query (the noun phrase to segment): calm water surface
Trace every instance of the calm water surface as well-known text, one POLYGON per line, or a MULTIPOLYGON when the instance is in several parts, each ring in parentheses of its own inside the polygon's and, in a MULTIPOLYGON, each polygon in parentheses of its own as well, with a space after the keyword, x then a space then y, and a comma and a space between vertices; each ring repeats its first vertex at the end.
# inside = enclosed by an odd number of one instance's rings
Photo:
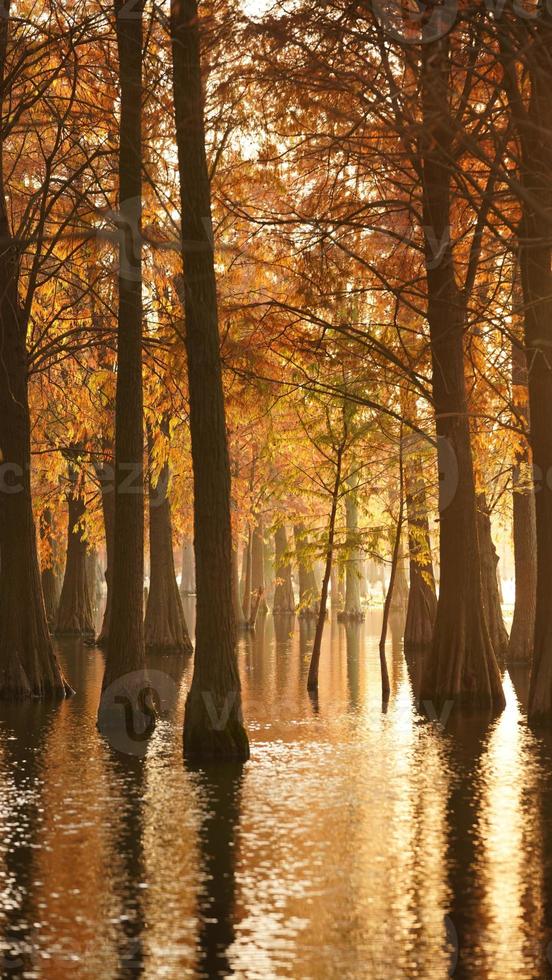
POLYGON ((168 977, 293 978, 297 980, 336 978, 535 978, 551 976, 552 745, 531 733, 524 721, 527 676, 504 676, 508 707, 497 721, 452 713, 443 726, 420 721, 413 706, 412 679, 396 635, 388 651, 393 694, 386 714, 381 711, 377 640, 381 615, 374 611, 361 626, 327 625, 318 705, 312 705, 305 691, 312 632, 296 623, 271 621, 241 642, 240 660, 253 757, 243 769, 187 770, 181 762, 181 726, 191 664, 170 658, 151 665, 166 674, 171 706, 141 756, 121 754, 98 734, 95 724, 103 667, 102 654, 73 641, 58 648, 78 695, 54 709, 36 705, 0 708, 0 976, 59 978, 168 977))

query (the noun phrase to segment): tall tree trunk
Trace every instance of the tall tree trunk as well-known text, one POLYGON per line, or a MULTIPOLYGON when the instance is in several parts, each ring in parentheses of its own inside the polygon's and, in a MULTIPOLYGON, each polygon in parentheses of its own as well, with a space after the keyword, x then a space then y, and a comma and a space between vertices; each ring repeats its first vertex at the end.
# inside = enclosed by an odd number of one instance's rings
MULTIPOLYGON (((168 496, 169 466, 166 462, 161 470, 157 484, 153 486, 151 476, 149 482, 149 529, 150 551, 150 581, 144 627, 146 652, 162 654, 192 654, 193 648, 188 631, 175 571, 170 500, 168 496)), ((164 425, 165 431, 168 435, 168 426, 164 425)))
POLYGON ((99 608, 101 599, 102 589, 102 576, 99 564, 99 557, 96 548, 87 549, 86 560, 86 572, 91 605, 94 619, 99 608))
POLYGON ((112 465, 103 463, 96 466, 96 472, 100 487, 104 528, 106 560, 105 576, 106 586, 106 601, 100 633, 95 643, 102 648, 107 646, 111 616, 113 588, 113 577, 115 518, 115 504, 114 471, 112 465))
POLYGON ((326 556, 315 635, 307 682, 307 689, 311 692, 316 693, 318 689, 319 667, 322 639, 326 615, 328 590, 330 581, 334 546, 336 518, 340 491, 343 448, 340 448, 337 454, 335 479, 333 489, 328 527, 326 556))
POLYGON ((141 168, 142 164, 141 129, 142 107, 142 34, 143 0, 135 0, 130 11, 126 0, 115 0, 115 8, 121 96, 119 166, 119 252, 116 403, 115 410, 115 524, 114 531, 112 605, 99 719, 100 727, 120 724, 124 716, 121 699, 127 696, 132 703, 144 691, 145 663, 143 613, 144 565, 144 458, 142 358, 142 244, 141 237, 142 189, 141 168), (113 706, 111 694, 116 688, 118 701, 113 706))
POLYGON ((209 180, 207 169, 200 58, 198 6, 196 0, 172 0, 171 8, 174 96, 180 182, 183 252, 183 275, 194 492, 194 534, 197 598, 196 644, 193 679, 186 703, 184 730, 184 752, 188 758, 249 758, 249 745, 242 719, 241 692, 236 653, 236 631, 232 602, 232 543, 230 505, 230 475, 220 355, 209 180))
POLYGON ((344 577, 342 573, 342 567, 340 562, 334 559, 332 563, 331 584, 331 605, 332 609, 339 610, 344 603, 345 598, 344 581, 344 577))
POLYGON ((495 655, 500 663, 504 662, 508 646, 508 634, 503 620, 498 579, 498 556, 492 538, 490 517, 484 493, 479 493, 477 497, 478 509, 477 513, 479 546, 480 550, 483 598, 488 626, 495 655))
POLYGON ((82 524, 85 513, 85 501, 81 483, 75 470, 71 466, 70 473, 70 489, 67 495, 68 511, 68 521, 65 570, 58 609, 55 632, 61 635, 94 635, 94 622, 88 581, 86 557, 87 553, 87 546, 82 524))
POLYGON ((256 521, 252 534, 251 561, 251 589, 253 593, 261 595, 258 612, 265 615, 268 610, 268 606, 265 597, 266 588, 265 577, 265 562, 264 521, 262 515, 257 515, 256 521))
POLYGON ((346 540, 345 579, 345 608, 339 619, 359 620, 365 618, 361 605, 361 566, 362 556, 358 543, 358 504, 356 496, 356 487, 358 483, 358 474, 355 479, 349 482, 350 488, 345 497, 346 523, 346 540))
MULTIPOLYGON (((401 538, 399 551, 394 578, 394 585, 391 591, 390 607, 392 613, 397 615, 398 621, 402 617, 404 622, 405 620, 407 611, 409 590, 404 552, 406 551, 403 539, 401 538)), ((391 544, 394 549, 394 535, 391 544)))
POLYGON ((252 531, 249 527, 247 543, 244 550, 243 563, 243 577, 244 581, 242 602, 243 614, 245 621, 248 622, 251 614, 252 590, 252 531))
POLYGON ((299 591, 299 614, 301 618, 311 618, 317 615, 319 592, 313 565, 305 558, 304 550, 308 545, 308 538, 304 524, 295 524, 294 531, 295 548, 297 556, 299 591))
POLYGON ((551 226, 552 200, 552 23, 549 11, 543 8, 535 22, 529 49, 522 52, 517 46, 517 23, 503 22, 497 26, 504 73, 504 80, 521 145, 520 177, 523 188, 519 257, 524 306, 524 322, 529 384, 530 441, 536 482, 535 493, 537 555, 537 576, 534 643, 528 709, 530 721, 552 721, 552 604, 549 599, 552 576, 552 429, 550 422, 552 407, 552 372, 550 368, 550 351, 552 347, 552 249, 551 226), (530 96, 527 108, 519 89, 516 61, 521 58, 530 83, 530 96))
POLYGON ((60 594, 59 579, 59 571, 55 543, 52 532, 51 513, 47 507, 41 515, 40 524, 40 533, 42 566, 41 579, 47 620, 49 629, 53 630, 56 620, 60 594))
POLYGON ((273 606, 273 614, 293 614, 295 610, 295 600, 293 590, 290 560, 288 554, 288 544, 285 526, 279 525, 275 532, 275 569, 276 581, 273 606))
MULTIPOLYGON (((30 697, 44 698, 63 697, 70 691, 53 650, 47 622, 42 590, 31 496, 31 450, 26 336, 27 324, 20 305, 18 293, 19 252, 11 233, 6 202, 3 174, 3 147, 0 142, 0 345, 2 352, 0 363, 0 449, 3 462, 4 492, 0 494, 0 698, 14 700, 30 697)), ((10 0, 4 4, 0 27, 0 83, 3 82, 8 33, 10 0)))
POLYGON ((431 647, 437 604, 428 519, 426 489, 423 477, 418 471, 418 464, 412 459, 406 458, 404 468, 408 530, 409 558, 409 592, 404 637, 405 652, 409 653, 419 649, 431 647))
POLYGON ((193 543, 189 538, 185 537, 182 544, 182 553, 180 591, 182 597, 195 595, 195 571, 194 564, 193 543))
POLYGON ((498 709, 505 705, 500 676, 486 620, 482 593, 474 479, 464 371, 463 331, 465 319, 464 299, 456 283, 450 231, 451 216, 450 197, 452 143, 452 126, 449 114, 450 66, 449 38, 445 36, 422 45, 423 177, 423 219, 425 234, 428 317, 432 359, 432 382, 438 444, 440 480, 440 586, 433 642, 423 679, 422 700, 439 701, 445 699, 498 709), (450 500, 448 474, 456 473, 456 489, 450 500))
POLYGON ((261 599, 258 612, 263 613, 269 612, 265 597, 266 586, 264 573, 265 567, 264 552, 265 548, 264 535, 264 522, 262 516, 258 513, 255 523, 251 539, 251 592, 261 594, 261 599))
MULTIPOLYGON (((515 577, 515 604, 507 654, 507 665, 530 664, 532 658, 535 624, 536 586, 537 564, 535 497, 530 471, 531 459, 528 443, 524 443, 517 452, 512 478, 513 534, 515 577)), ((529 424, 527 400, 528 396, 527 387, 528 383, 526 354, 523 343, 512 342, 512 379, 513 397, 519 419, 527 428, 529 424)))
POLYGON ((246 620, 244 616, 240 593, 239 573, 238 562, 238 552, 237 545, 233 544, 232 551, 232 599, 235 622, 237 627, 241 629, 245 628, 246 624, 246 620))

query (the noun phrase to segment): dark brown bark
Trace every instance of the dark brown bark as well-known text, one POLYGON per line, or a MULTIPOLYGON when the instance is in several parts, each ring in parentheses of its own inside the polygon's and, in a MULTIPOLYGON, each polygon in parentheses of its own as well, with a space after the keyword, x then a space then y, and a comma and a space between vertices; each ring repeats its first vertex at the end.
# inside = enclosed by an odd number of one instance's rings
POLYGON ((142 357, 143 312, 142 307, 142 244, 141 240, 142 148, 142 38, 143 0, 135 0, 130 9, 126 0, 114 0, 121 98, 119 139, 119 251, 116 402, 115 407, 115 511, 112 602, 99 723, 101 728, 120 724, 125 713, 111 704, 111 692, 117 687, 119 702, 126 690, 131 701, 145 689, 145 660, 143 614, 144 566, 144 459, 142 357))
POLYGON ((440 482, 440 587, 434 634, 422 685, 422 701, 438 702, 447 699, 475 706, 503 708, 504 700, 500 676, 487 625, 482 594, 474 480, 464 372, 463 330, 465 320, 464 299, 456 283, 452 245, 450 240, 452 127, 449 115, 450 65, 449 38, 445 36, 422 45, 423 177, 423 220, 425 231, 427 298, 432 361, 432 383, 438 442, 440 482))
MULTIPOLYGON (((3 147, 0 142, 0 347, 2 351, 0 362, 0 448, 2 459, 2 491, 0 495, 0 699, 16 700, 30 697, 43 698, 63 697, 70 692, 54 652, 48 628, 42 590, 31 496, 31 452, 26 335, 27 323, 22 311, 18 294, 19 252, 11 234, 6 204, 3 174, 3 147)), ((0 82, 3 78, 8 32, 10 2, 4 4, 0 27, 0 82)))
POLYGON ((94 624, 86 564, 87 546, 84 535, 83 520, 86 508, 81 482, 73 469, 70 473, 70 488, 67 495, 68 513, 66 556, 65 570, 56 620, 55 632, 60 635, 94 635, 94 624))
POLYGON ((196 0, 172 0, 171 9, 174 96, 180 184, 183 251, 183 279, 194 492, 194 535, 197 599, 196 644, 193 679, 186 703, 184 729, 184 753, 191 759, 231 758, 243 760, 249 757, 249 746, 241 711, 241 690, 236 653, 236 631, 232 603, 232 543, 230 505, 230 475, 221 366, 211 216, 210 188, 207 168, 200 59, 198 6, 196 0))
MULTIPOLYGON (((528 443, 524 443, 518 451, 512 475, 513 538, 515 575, 515 604, 507 654, 508 666, 530 664, 532 659, 535 624, 537 560, 535 496, 529 469, 531 460, 528 443)), ((512 345, 512 378, 513 394, 519 419, 526 428, 529 423, 527 402, 528 394, 527 389, 528 381, 525 349, 522 343, 515 341, 512 345)))
POLYGON ((409 558, 409 585, 408 602, 404 636, 405 652, 410 653, 418 649, 427 648, 431 645, 437 605, 436 592, 428 521, 426 487, 415 461, 407 458, 404 467, 408 532, 409 558))
POLYGON ((149 531, 150 553, 150 582, 147 601, 144 629, 146 651, 150 653, 163 654, 191 654, 193 650, 187 626, 175 572, 170 501, 168 495, 169 469, 168 463, 164 463, 155 487, 149 480, 149 531))
POLYGON ((306 530, 303 524, 295 524, 294 532, 295 547, 297 558, 299 593, 299 614, 301 618, 312 618, 316 616, 319 606, 319 593, 313 564, 305 557, 305 550, 308 546, 308 538, 306 530))
POLYGON ((195 570, 194 563, 193 542, 188 538, 184 538, 182 545, 180 593, 183 597, 195 594, 195 570))
POLYGON ((274 594, 273 609, 273 615, 289 615, 295 613, 295 600, 292 582, 291 565, 288 553, 288 544, 285 526, 281 525, 276 528, 274 536, 275 542, 275 568, 276 582, 274 594))
POLYGON ((498 25, 505 84, 521 147, 520 177, 524 189, 519 246, 519 265, 523 290, 525 341, 529 382, 530 440, 535 476, 536 533, 537 545, 537 576, 534 643, 528 710, 530 721, 552 721, 552 604, 549 599, 552 577, 552 426, 550 422, 552 407, 552 372, 550 362, 552 343, 552 225, 550 217, 552 213, 552 24, 549 11, 543 8, 535 20, 530 49, 522 55, 530 86, 530 96, 527 108, 518 88, 516 61, 522 52, 517 46, 517 23, 507 20, 498 25))
POLYGON ((484 493, 479 493, 477 499, 478 509, 477 513, 478 529, 478 536, 481 559, 482 591, 487 621, 491 639, 496 658, 500 663, 504 662, 508 646, 508 634, 503 620, 498 579, 498 556, 492 538, 490 517, 484 493))

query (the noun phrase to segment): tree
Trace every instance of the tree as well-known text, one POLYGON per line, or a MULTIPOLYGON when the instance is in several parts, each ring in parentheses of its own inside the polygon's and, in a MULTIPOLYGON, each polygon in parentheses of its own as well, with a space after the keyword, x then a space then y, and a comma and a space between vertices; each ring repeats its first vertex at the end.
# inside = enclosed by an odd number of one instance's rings
POLYGON ((295 599, 293 590, 290 559, 288 555, 288 543, 285 525, 278 525, 274 531, 275 545, 275 568, 276 582, 273 605, 273 614, 291 615, 295 613, 295 599))
POLYGON ((249 746, 241 714, 241 693, 235 646, 235 626, 232 604, 232 542, 230 508, 230 475, 220 358, 209 180, 206 159, 197 0, 171 0, 171 29, 175 115, 180 183, 183 254, 183 290, 190 411, 190 422, 194 486, 194 537, 197 601, 196 640, 193 679, 186 703, 184 727, 184 750, 186 757, 197 759, 221 758, 248 759, 249 746))
POLYGON ((543 9, 533 25, 517 24, 511 18, 497 26, 506 92, 521 149, 520 173, 522 218, 519 234, 519 262, 524 304, 524 332, 529 371, 528 384, 529 392, 530 440, 535 475, 537 567, 535 627, 528 713, 533 722, 549 722, 552 718, 552 615, 549 597, 549 585, 552 574, 552 488, 549 476, 552 464, 552 430, 550 424, 550 407, 552 403, 552 374, 549 363, 552 322, 552 252, 549 215, 552 204, 552 141, 548 124, 552 109, 552 62, 551 58, 552 24, 549 11, 543 9), (527 73, 528 94, 521 87, 518 70, 522 61, 527 73))
POLYGON ((117 351, 117 378, 115 408, 115 442, 114 491, 115 501, 111 616, 103 688, 103 692, 115 681, 143 671, 145 660, 143 622, 144 542, 144 461, 142 358, 142 333, 143 329, 141 213, 142 175, 142 32, 143 0, 137 0, 130 9, 125 0, 115 0, 114 7, 118 48, 121 104, 119 160, 119 251, 117 351))
POLYGON ((422 45, 423 167, 422 172, 426 255, 427 313, 431 342, 433 399, 435 411, 440 470, 443 474, 453 458, 458 480, 451 501, 445 499, 445 487, 441 491, 440 516, 440 586, 432 648, 427 662, 421 693, 421 701, 451 699, 472 705, 502 709, 504 697, 483 603, 474 478, 464 371, 463 331, 465 314, 463 296, 456 283, 452 244, 450 239, 452 122, 449 107, 450 85, 450 37, 446 35, 422 45), (439 244, 439 254, 435 254, 435 242, 439 244))
MULTIPOLYGON (((186 624, 182 602, 177 583, 174 562, 171 509, 168 491, 169 479, 169 465, 167 460, 163 460, 156 482, 152 471, 154 440, 150 435, 149 516, 150 548, 150 582, 145 619, 145 650, 156 653, 172 653, 191 654, 193 649, 186 624)), ((165 439, 169 439, 169 420, 164 417, 161 426, 165 439)))
MULTIPOLYGON (((2 351, 0 390, 0 448, 2 456, 4 485, 0 503, 0 697, 8 699, 64 697, 70 690, 53 650, 48 628, 41 584, 31 492, 31 433, 28 392, 27 335, 27 314, 19 298, 20 249, 11 232, 4 179, 4 141, 0 138, 0 233, 1 249, 0 272, 0 344, 2 351)), ((0 81, 4 98, 10 5, 7 1, 0 22, 0 81)))
MULTIPOLYGON (((515 568, 515 602, 507 655, 507 665, 530 664, 532 658, 535 622, 536 580, 536 530, 535 497, 530 468, 531 462, 527 438, 525 433, 517 450, 512 475, 513 540, 515 568)), ((526 429, 528 424, 527 364, 524 345, 516 338, 512 343, 512 388, 517 414, 526 429)))
POLYGON ((65 570, 56 619, 55 633, 63 635, 77 635, 94 636, 93 612, 88 580, 86 559, 87 551, 84 522, 86 510, 82 481, 74 465, 69 463, 69 486, 67 494, 67 537, 65 570))

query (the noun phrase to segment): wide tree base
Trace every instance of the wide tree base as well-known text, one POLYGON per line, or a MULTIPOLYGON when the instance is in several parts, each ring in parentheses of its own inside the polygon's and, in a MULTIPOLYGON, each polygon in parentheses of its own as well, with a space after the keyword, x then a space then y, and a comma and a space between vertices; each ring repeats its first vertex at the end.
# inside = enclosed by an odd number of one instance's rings
POLYGON ((426 661, 420 691, 419 701, 426 711, 429 705, 431 713, 439 712, 447 702, 459 707, 470 709, 489 709, 500 713, 506 705, 499 670, 485 622, 474 613, 466 612, 464 617, 455 616, 454 622, 441 622, 437 621, 432 646, 426 661))
POLYGON ((31 699, 51 701, 62 700, 73 695, 74 691, 64 678, 56 659, 52 652, 53 663, 40 675, 36 674, 31 678, 24 668, 19 657, 15 654, 10 655, 9 663, 5 668, 0 670, 0 701, 23 701, 31 699))
POLYGON ((300 619, 308 621, 311 620, 316 620, 318 616, 318 609, 311 607, 307 607, 299 610, 298 615, 300 619))
POLYGON ((238 693, 232 692, 222 698, 217 698, 209 692, 195 692, 192 686, 188 695, 185 711, 183 740, 185 758, 193 762, 234 760, 246 762, 250 757, 249 740, 241 718, 241 700, 238 693))
POLYGON ((411 588, 409 598, 404 634, 404 650, 413 652, 430 649, 432 644, 436 609, 436 600, 433 594, 426 595, 420 590, 415 590, 411 588))
POLYGON ((509 642, 506 655, 506 666, 530 666, 533 658, 534 634, 534 624, 529 624, 516 622, 516 616, 514 613, 514 619, 512 625, 509 642))

